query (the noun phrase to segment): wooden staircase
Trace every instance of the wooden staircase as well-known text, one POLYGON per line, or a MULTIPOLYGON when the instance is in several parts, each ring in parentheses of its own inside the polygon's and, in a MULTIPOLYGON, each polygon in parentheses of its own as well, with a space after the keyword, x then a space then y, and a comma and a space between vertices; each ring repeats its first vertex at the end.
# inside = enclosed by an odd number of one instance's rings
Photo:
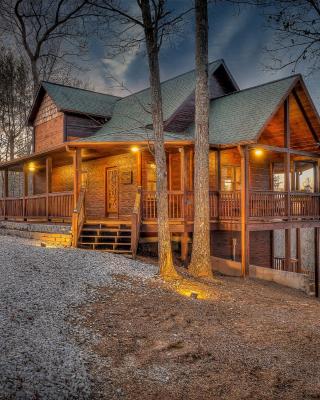
POLYGON ((132 255, 131 238, 131 222, 125 221, 116 221, 88 222, 88 221, 83 224, 78 241, 78 247, 81 248, 91 250, 96 250, 126 255, 132 255))

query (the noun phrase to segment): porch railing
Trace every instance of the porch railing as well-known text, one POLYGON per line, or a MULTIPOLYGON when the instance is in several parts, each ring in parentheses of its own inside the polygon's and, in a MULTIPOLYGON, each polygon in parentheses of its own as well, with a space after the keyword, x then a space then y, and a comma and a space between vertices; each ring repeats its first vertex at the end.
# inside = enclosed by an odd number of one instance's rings
POLYGON ((286 265, 286 259, 283 257, 274 257, 273 264, 273 269, 279 270, 282 271, 292 272, 299 273, 299 264, 298 259, 294 258, 291 258, 289 261, 289 265, 286 265))
MULTIPOLYGON (((288 193, 284 192, 268 191, 249 191, 249 219, 253 220, 286 219, 291 218, 316 219, 320 219, 320 193, 289 192, 289 202, 288 199, 288 193)), ((241 195, 240 191, 225 192, 210 191, 209 195, 210 215, 210 220, 239 220, 241 216, 241 195)), ((168 191, 169 203, 168 207, 169 213, 169 218, 175 220, 184 219, 192 221, 194 214, 194 199, 193 192, 168 191)), ((156 219, 157 215, 156 192, 152 191, 142 191, 142 219, 156 219)))
POLYGON ((56 193, 53 193, 37 195, 15 198, 9 197, 0 199, 0 218, 27 219, 40 219, 63 218, 71 218, 73 209, 73 192, 60 192, 56 193))

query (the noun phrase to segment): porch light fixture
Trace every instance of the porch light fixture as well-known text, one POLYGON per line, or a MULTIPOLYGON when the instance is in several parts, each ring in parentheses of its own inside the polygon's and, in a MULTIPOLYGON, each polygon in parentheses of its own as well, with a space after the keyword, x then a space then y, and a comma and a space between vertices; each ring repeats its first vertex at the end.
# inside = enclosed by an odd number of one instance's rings
POLYGON ((261 149, 256 149, 255 148, 254 153, 257 157, 259 157, 263 155, 263 150, 261 149))
POLYGON ((30 164, 29 162, 28 169, 30 172, 34 172, 36 169, 35 165, 32 161, 30 164))
POLYGON ((140 150, 138 146, 132 146, 131 149, 132 152, 135 153, 139 151, 140 150))

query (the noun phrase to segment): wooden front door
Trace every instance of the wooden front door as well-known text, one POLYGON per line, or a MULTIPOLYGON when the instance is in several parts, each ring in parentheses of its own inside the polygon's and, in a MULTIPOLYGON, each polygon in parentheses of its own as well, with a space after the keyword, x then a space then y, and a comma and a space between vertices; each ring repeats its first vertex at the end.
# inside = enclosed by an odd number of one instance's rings
POLYGON ((119 183, 119 176, 118 169, 116 168, 108 168, 106 171, 106 210, 107 216, 113 215, 117 215, 118 213, 119 203, 118 205, 119 199, 119 195, 118 191, 119 183))

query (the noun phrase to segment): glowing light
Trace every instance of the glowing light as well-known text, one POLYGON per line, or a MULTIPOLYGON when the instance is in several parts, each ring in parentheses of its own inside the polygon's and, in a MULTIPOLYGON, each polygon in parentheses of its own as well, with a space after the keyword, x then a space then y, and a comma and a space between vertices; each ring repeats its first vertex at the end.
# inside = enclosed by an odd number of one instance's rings
POLYGON ((255 149, 254 154, 259 157, 263 155, 263 150, 259 149, 255 149))
POLYGON ((138 146, 132 146, 131 149, 131 151, 135 153, 139 151, 140 150, 138 146))
POLYGON ((30 172, 34 172, 36 169, 35 164, 31 162, 28 166, 28 168, 30 172))

